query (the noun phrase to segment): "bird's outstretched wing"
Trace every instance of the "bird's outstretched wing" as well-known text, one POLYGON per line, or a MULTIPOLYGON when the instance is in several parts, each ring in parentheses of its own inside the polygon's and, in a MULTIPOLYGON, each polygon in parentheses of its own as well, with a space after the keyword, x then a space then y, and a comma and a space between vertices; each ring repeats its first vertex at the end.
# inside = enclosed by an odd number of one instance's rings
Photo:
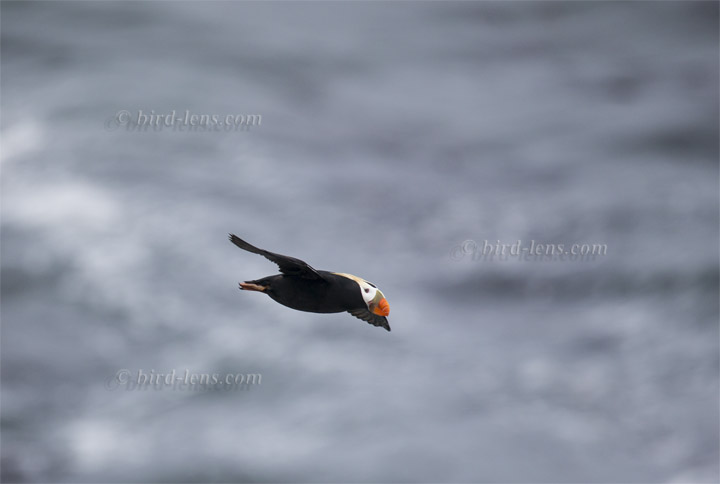
POLYGON ((375 326, 384 328, 388 331, 391 331, 388 321, 386 317, 377 315, 373 313, 367 308, 361 308, 359 309, 349 310, 348 313, 375 326))
POLYGON ((249 252, 261 255, 278 265, 280 272, 286 275, 296 276, 308 279, 323 279, 319 273, 304 261, 291 257, 270 252, 256 247, 246 242, 233 234, 229 234, 229 240, 240 248, 249 252))

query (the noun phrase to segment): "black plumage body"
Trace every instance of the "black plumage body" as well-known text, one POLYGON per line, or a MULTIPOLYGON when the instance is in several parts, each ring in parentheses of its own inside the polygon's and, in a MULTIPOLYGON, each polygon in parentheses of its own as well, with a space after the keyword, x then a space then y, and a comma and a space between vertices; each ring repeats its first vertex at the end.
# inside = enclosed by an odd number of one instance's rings
POLYGON ((331 272, 318 270, 322 279, 309 279, 281 274, 246 282, 266 287, 265 293, 278 303, 296 310, 319 313, 338 313, 367 307, 356 282, 345 277, 337 275, 331 272))

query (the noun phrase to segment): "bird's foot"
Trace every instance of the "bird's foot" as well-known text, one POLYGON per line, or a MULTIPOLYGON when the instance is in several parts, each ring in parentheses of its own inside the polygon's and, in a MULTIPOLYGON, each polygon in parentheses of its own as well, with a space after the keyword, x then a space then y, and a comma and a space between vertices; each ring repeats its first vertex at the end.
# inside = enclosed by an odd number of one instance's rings
POLYGON ((244 282, 240 282, 239 285, 240 289, 243 290, 262 292, 265 292, 267 289, 267 287, 251 283, 244 282))

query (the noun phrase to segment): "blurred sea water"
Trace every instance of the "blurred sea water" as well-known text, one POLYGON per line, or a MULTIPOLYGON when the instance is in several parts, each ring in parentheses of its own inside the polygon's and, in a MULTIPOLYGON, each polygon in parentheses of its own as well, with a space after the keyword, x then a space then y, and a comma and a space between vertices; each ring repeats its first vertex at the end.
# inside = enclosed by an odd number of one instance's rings
POLYGON ((15 482, 719 482, 718 192, 718 2, 490 2, 396 3, 2 2, 2 204, 1 208, 2 304, 2 480, 15 482), (320 315, 291 311, 260 295, 238 292, 237 282, 276 273, 275 265, 229 244, 228 231, 266 249, 301 258, 317 268, 356 274, 380 286, 391 304, 391 334, 344 314, 320 315), (109 390, 104 383, 119 370, 262 374, 262 384, 234 391, 109 390), (238 132, 107 129, 105 124, 119 111, 261 114, 263 123, 238 132), (465 241, 607 244, 607 254, 590 260, 485 260, 451 255, 465 241))

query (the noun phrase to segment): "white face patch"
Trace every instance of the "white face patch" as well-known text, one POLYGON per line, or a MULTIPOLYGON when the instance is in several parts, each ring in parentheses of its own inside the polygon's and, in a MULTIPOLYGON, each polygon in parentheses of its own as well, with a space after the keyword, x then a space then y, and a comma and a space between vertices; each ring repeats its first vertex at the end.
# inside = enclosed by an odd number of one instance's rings
POLYGON ((368 284, 368 283, 364 281, 361 283, 359 283, 364 301, 368 305, 375 297, 377 292, 376 288, 368 284))

